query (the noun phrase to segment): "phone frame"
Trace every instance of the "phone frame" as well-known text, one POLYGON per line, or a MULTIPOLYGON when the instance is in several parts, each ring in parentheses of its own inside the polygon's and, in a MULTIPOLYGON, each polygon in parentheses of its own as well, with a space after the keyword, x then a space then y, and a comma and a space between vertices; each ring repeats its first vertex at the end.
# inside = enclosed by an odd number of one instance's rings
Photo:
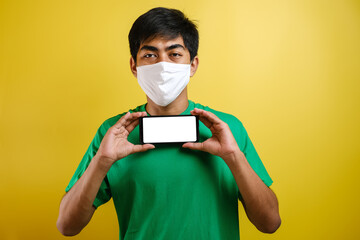
POLYGON ((188 117, 190 116, 195 117, 196 121, 196 140, 194 141, 189 141, 192 142, 199 142, 199 117, 200 116, 188 114, 190 115, 162 115, 148 116, 144 116, 139 118, 139 139, 141 144, 180 144, 187 143, 185 142, 158 142, 154 143, 148 142, 150 143, 144 143, 143 138, 143 119, 145 118, 164 117, 188 117))

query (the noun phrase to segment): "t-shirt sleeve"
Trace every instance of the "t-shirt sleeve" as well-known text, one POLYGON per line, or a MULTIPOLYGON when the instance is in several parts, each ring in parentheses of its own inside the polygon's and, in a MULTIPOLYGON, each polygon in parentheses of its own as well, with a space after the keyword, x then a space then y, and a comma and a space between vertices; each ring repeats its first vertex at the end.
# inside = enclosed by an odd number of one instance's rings
MULTIPOLYGON (((265 185, 269 187, 272 185, 273 181, 269 175, 260 158, 252 142, 249 137, 247 132, 241 122, 239 121, 238 129, 236 138, 240 149, 244 154, 247 160, 252 168, 259 177, 264 183, 265 185)), ((240 192, 239 193, 239 199, 242 199, 240 192)))
POLYGON ((246 136, 244 149, 242 151, 244 154, 247 160, 252 168, 261 179, 268 187, 272 185, 273 181, 269 175, 260 158, 256 150, 245 129, 244 127, 243 129, 245 137, 246 136))
MULTIPOLYGON (((80 178, 83 174, 87 168, 91 161, 95 155, 106 132, 106 128, 105 130, 104 125, 105 124, 101 125, 87 150, 74 174, 65 190, 67 193, 80 178)), ((107 176, 106 176, 101 184, 100 188, 95 199, 93 204, 95 208, 97 208, 111 199, 111 193, 107 176)))

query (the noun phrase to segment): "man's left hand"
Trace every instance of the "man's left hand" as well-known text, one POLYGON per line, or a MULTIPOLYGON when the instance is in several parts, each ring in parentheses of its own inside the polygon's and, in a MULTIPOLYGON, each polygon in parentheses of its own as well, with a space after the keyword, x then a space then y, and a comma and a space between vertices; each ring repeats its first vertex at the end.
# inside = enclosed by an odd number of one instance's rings
POLYGON ((212 137, 203 142, 195 143, 187 143, 183 144, 183 147, 195 150, 201 150, 220 157, 227 163, 230 161, 235 159, 235 155, 241 152, 239 148, 228 125, 217 117, 216 115, 210 112, 200 109, 195 108, 195 109, 191 111, 191 115, 198 115, 200 120, 205 126, 209 128, 212 133, 212 137))

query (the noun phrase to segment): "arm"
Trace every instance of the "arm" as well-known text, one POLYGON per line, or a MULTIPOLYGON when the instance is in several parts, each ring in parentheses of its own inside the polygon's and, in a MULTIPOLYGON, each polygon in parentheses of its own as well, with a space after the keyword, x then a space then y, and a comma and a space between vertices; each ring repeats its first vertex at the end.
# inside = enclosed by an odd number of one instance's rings
POLYGON ((134 145, 127 141, 127 137, 132 130, 137 126, 139 117, 146 115, 144 112, 131 113, 133 114, 128 113, 118 120, 119 121, 107 131, 100 145, 99 149, 84 173, 72 188, 63 198, 60 204, 60 208, 57 223, 57 228, 63 235, 72 236, 77 234, 87 225, 95 211, 93 204, 101 184, 112 164, 132 153, 144 151, 154 148, 154 146, 150 144, 140 145, 134 145))
POLYGON ((281 224, 281 220, 279 214, 277 199, 275 195, 261 180, 253 170, 246 159, 244 155, 240 150, 227 124, 222 121, 212 113, 199 109, 194 109, 191 113, 194 115, 198 115, 200 120, 212 131, 212 137, 201 143, 186 143, 182 146, 191 149, 205 151, 222 158, 228 166, 232 173, 239 189, 243 197, 243 205, 250 221, 262 232, 271 233, 275 232, 281 224))
POLYGON ((243 153, 239 150, 232 158, 224 159, 231 171, 234 177, 240 192, 241 192, 243 198, 242 203, 249 219, 259 230, 265 233, 273 233, 278 229, 281 223, 281 220, 279 215, 278 202, 276 197, 272 190, 266 186, 253 170, 246 159, 243 153))

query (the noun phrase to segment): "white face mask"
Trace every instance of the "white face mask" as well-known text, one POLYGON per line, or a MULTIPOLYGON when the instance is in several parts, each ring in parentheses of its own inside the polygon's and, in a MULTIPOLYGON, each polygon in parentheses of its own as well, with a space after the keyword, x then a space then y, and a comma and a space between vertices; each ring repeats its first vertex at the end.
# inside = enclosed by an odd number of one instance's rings
POLYGON ((167 106, 176 99, 187 85, 190 79, 190 64, 180 64, 165 62, 160 62, 155 64, 150 65, 146 65, 137 67, 137 76, 138 82, 141 87, 147 96, 156 104, 162 106, 167 106))

